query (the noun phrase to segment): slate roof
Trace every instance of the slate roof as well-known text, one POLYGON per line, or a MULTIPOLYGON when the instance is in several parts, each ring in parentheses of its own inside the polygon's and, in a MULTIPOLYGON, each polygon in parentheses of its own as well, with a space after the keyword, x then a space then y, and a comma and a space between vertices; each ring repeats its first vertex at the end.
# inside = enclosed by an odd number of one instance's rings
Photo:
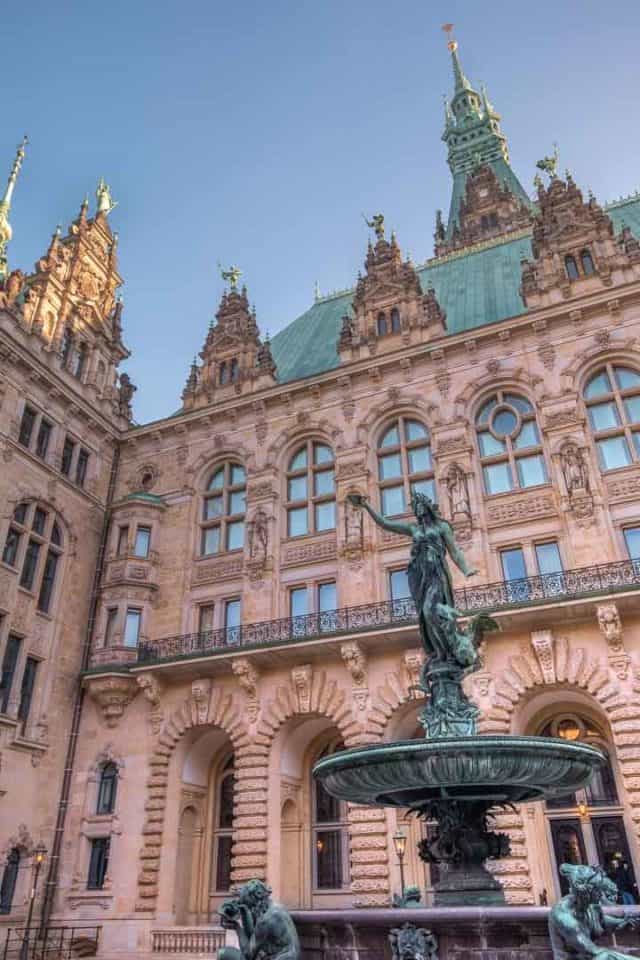
MULTIPOLYGON (((431 281, 440 305, 446 311, 448 332, 454 334, 525 313, 526 309, 519 294, 521 258, 531 256, 531 239, 527 236, 500 243, 489 247, 430 261, 417 270, 424 290, 431 281)), ((350 308, 353 290, 344 294, 322 299, 272 338, 271 344, 280 382, 288 382, 318 374, 338 366, 337 342, 343 316, 350 308)), ((640 196, 610 204, 607 208, 617 234, 626 224, 640 240, 640 196)))

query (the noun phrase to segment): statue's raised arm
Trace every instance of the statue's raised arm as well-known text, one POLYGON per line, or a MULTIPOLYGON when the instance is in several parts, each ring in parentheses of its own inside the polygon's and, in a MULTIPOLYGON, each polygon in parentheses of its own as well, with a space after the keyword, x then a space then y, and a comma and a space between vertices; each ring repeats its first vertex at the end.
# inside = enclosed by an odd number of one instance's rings
POLYGON ((413 537, 413 525, 406 523, 393 521, 389 520, 373 508, 365 496, 358 494, 349 494, 347 497, 348 501, 355 507, 365 509, 369 514, 377 525, 388 531, 409 537, 413 537))

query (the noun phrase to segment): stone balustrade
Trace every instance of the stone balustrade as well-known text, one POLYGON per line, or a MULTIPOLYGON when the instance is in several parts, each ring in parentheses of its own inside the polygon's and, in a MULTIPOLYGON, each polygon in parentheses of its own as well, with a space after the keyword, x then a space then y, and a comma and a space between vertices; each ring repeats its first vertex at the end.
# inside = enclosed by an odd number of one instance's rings
POLYGON ((216 951, 225 945, 226 935, 224 929, 217 927, 206 927, 175 927, 164 929, 156 929, 151 931, 152 945, 152 952, 160 954, 182 955, 182 954, 214 956, 216 951))

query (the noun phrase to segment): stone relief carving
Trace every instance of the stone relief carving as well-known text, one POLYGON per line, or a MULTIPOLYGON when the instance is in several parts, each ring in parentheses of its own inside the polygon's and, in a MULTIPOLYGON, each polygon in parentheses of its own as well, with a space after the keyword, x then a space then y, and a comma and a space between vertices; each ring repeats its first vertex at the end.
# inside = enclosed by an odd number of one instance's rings
POLYGON ((211 678, 198 678, 192 682, 191 688, 193 701, 195 705, 196 709, 197 720, 199 724, 203 724, 207 723, 212 683, 211 678))
POLYGON ((420 684, 421 676, 421 671, 425 661, 424 651, 420 648, 413 648, 405 651, 403 658, 405 668, 407 676, 409 695, 425 696, 420 684))
POLYGON ((163 712, 160 705, 163 688, 163 684, 159 677, 151 673, 146 673, 137 675, 137 683, 143 695, 150 705, 150 721, 151 731, 155 733, 159 732, 163 718, 163 712))
POLYGON ((531 645, 541 669, 543 678, 545 683, 552 684, 556 682, 556 676, 554 658, 554 651, 555 639, 551 630, 540 630, 531 632, 531 645))
POLYGON ((310 712, 313 670, 312 665, 308 664, 292 668, 291 674, 293 685, 298 702, 298 708, 300 713, 306 713, 310 712))
POLYGON ((259 672, 250 659, 246 657, 234 658, 231 663, 233 673, 238 679, 240 685, 245 691, 247 695, 247 716, 250 723, 255 723, 258 715, 260 706, 257 689, 257 685, 259 678, 259 672))
POLYGON ((445 476, 445 482, 449 497, 450 505, 450 511, 452 519, 470 518, 471 512, 467 480, 466 474, 460 465, 456 461, 450 465, 445 476))
POLYGON ((617 655, 623 653, 623 648, 622 625, 616 604, 610 603, 611 604, 598 605, 596 609, 597 616, 600 629, 607 643, 610 653, 617 655))
POLYGON ((125 709, 135 696, 139 689, 136 679, 128 675, 113 675, 106 677, 98 677, 88 678, 86 682, 89 694, 101 709, 107 726, 111 728, 116 726, 123 714, 125 709))
POLYGON ((571 511, 579 520, 591 517, 594 511, 593 497, 591 493, 588 463, 584 450, 572 441, 566 441, 560 449, 560 462, 571 511))
POLYGON ((341 656, 351 676, 353 682, 352 697, 359 710, 365 710, 369 694, 367 682, 367 658, 357 641, 347 641, 341 645, 341 656))

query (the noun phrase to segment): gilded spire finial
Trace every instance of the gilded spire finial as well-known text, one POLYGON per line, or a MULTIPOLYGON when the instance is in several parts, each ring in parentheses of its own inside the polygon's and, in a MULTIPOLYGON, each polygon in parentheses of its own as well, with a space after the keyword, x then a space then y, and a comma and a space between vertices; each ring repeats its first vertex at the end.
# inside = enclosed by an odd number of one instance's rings
POLYGON ((319 301, 321 297, 321 293, 319 281, 317 280, 315 281, 314 290, 314 301, 317 302, 319 301))
POLYGON ((378 240, 384 239, 384 214, 378 213, 372 216, 370 221, 363 213, 363 217, 367 226, 374 230, 375 233, 378 240))
POLYGON ((18 146, 3 198, 0 202, 0 281, 6 276, 7 268, 7 260, 6 253, 8 244, 12 236, 12 230, 9 220, 9 215, 14 188, 25 156, 25 149, 29 141, 25 134, 22 141, 18 146))
POLYGON ((453 23, 444 23, 441 28, 447 35, 448 39, 447 46, 452 53, 456 50, 458 45, 456 40, 452 36, 454 25, 453 23))
POLYGON ((559 159, 559 154, 557 141, 553 143, 554 151, 552 155, 544 157, 536 163, 536 167, 548 175, 551 180, 555 179, 557 176, 557 170, 559 159))
POLYGON ((218 263, 222 278, 225 282, 229 281, 230 290, 233 292, 237 292, 238 281, 242 275, 242 272, 238 266, 232 265, 227 269, 223 269, 218 263))

